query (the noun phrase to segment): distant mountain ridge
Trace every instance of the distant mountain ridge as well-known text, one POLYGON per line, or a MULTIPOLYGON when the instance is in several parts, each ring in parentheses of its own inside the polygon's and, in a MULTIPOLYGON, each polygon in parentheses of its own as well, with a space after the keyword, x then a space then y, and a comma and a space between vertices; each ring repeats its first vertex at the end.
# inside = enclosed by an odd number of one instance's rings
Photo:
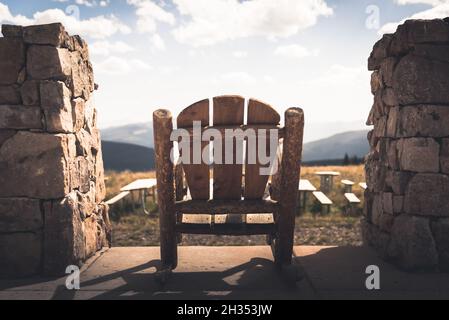
MULTIPOLYGON (((101 129, 102 138, 107 141, 111 141, 127 143, 143 146, 150 148, 154 148, 152 122, 148 122, 144 123, 137 123, 118 126, 101 129)), ((363 120, 358 121, 337 122, 315 123, 306 123, 304 134, 304 139, 305 143, 309 143, 313 141, 321 140, 346 131, 346 128, 350 128, 354 131, 364 131, 366 127, 363 120)))
POLYGON ((360 130, 358 131, 352 131, 340 133, 324 139, 322 139, 304 144, 303 151, 303 156, 302 160, 305 162, 311 161, 322 160, 343 159, 346 153, 349 157, 356 156, 362 159, 369 151, 369 146, 367 138, 368 130, 360 130))
MULTIPOLYGON (((154 157, 152 128, 151 124, 140 124, 130 125, 102 130, 103 152, 104 163, 107 170, 123 171, 124 170, 139 171, 154 170, 154 157)), ((326 138, 304 144, 302 161, 307 163, 317 161, 343 159, 346 153, 350 157, 355 156, 362 159, 369 151, 369 145, 367 139, 368 130, 359 130, 340 133, 326 138)))
POLYGON ((105 170, 124 171, 128 170, 133 172, 153 170, 155 166, 154 161, 154 149, 127 143, 114 142, 102 140, 102 152, 105 170))
POLYGON ((154 146, 152 122, 146 123, 139 123, 107 128, 101 130, 101 134, 102 140, 115 142, 119 142, 137 145, 142 146, 149 148, 153 148, 154 146))

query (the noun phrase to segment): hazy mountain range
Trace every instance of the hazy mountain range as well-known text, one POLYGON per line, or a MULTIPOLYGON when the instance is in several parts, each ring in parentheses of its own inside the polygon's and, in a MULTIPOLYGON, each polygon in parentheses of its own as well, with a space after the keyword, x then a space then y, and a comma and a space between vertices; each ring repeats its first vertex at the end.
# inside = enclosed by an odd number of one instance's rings
MULTIPOLYGON (((112 127, 101 129, 101 132, 103 140, 118 142, 129 143, 143 146, 153 148, 153 133, 152 122, 146 123, 138 123, 115 127, 112 127)), ((367 130, 363 120, 359 121, 339 122, 313 123, 307 123, 304 132, 304 142, 306 143, 319 140, 324 139, 343 132, 361 130, 367 130)))
POLYGON ((363 130, 359 131, 352 131, 340 133, 327 138, 307 143, 304 144, 303 153, 303 160, 304 162, 320 160, 324 160, 343 159, 346 153, 350 157, 355 156, 362 158, 369 152, 369 146, 367 136, 368 130, 363 130))
MULTIPOLYGON (((109 128, 101 130, 103 143, 103 156, 106 169, 121 171, 123 170, 140 171, 150 170, 154 168, 154 157, 153 142, 152 123, 146 124, 135 124, 118 127, 109 128)), ((369 151, 369 147, 367 139, 367 134, 368 130, 359 130, 357 131, 349 131, 332 135, 329 137, 310 142, 304 144, 303 153, 303 162, 309 162, 327 160, 343 159, 346 153, 351 157, 356 156, 360 158, 364 157, 369 151)), ((332 129, 327 128, 327 132, 332 131, 332 129)))

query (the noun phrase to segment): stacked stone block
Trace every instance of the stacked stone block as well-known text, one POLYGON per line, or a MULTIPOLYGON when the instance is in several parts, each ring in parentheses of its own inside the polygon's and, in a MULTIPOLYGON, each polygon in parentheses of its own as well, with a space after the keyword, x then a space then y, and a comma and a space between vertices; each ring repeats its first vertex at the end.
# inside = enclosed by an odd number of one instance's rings
POLYGON ((27 27, 3 25, 0 42, 0 276, 64 273, 68 265, 79 265, 98 250, 109 243, 110 226, 107 207, 103 202, 105 196, 104 173, 99 130, 96 125, 96 111, 92 103, 92 95, 95 88, 92 66, 89 60, 87 44, 78 36, 69 36, 62 25, 60 23, 27 27))
POLYGON ((370 113, 367 124, 375 126, 368 136, 371 148, 366 163, 367 191, 362 229, 365 242, 375 247, 384 258, 393 262, 403 268, 411 270, 449 270, 449 19, 439 20, 410 20, 399 26, 395 34, 386 34, 375 45, 368 61, 368 67, 372 72, 371 86, 374 97, 374 104, 370 113))

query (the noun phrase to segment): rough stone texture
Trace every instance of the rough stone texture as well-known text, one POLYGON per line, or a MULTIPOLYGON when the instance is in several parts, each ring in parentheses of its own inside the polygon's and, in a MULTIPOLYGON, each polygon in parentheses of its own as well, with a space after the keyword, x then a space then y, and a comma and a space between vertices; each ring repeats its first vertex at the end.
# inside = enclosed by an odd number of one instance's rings
POLYGON ((441 145, 440 156, 440 164, 442 173, 444 173, 449 174, 449 138, 445 138, 447 139, 442 139, 441 145))
POLYGON ((85 110, 85 100, 81 98, 77 98, 71 101, 72 112, 73 128, 73 130, 76 132, 80 131, 84 126, 85 110))
POLYGON ((23 43, 20 39, 8 38, 0 38, 0 85, 9 85, 17 83, 19 76, 21 70, 25 63, 25 47, 23 43))
POLYGON ((380 40, 374 45, 373 50, 368 60, 368 68, 370 71, 379 70, 382 62, 389 55, 388 50, 393 37, 389 34, 384 34, 381 40, 380 40))
POLYGON ((102 202, 105 197, 104 172, 99 131, 96 124, 96 111, 91 98, 96 87, 86 42, 78 36, 69 36, 60 23, 25 27, 7 25, 1 27, 4 38, 0 39, 0 276, 24 276, 39 273, 50 275, 63 275, 68 264, 81 265, 86 259, 111 242, 111 228, 108 216, 108 207, 102 202))
POLYGON ((28 44, 49 45, 56 47, 61 46, 68 37, 62 24, 58 23, 51 24, 45 25, 40 25, 30 26, 23 28, 23 36, 24 42, 28 44))
POLYGON ((383 88, 382 80, 379 71, 377 71, 377 70, 373 72, 371 76, 371 91, 373 95, 377 93, 379 90, 383 88))
POLYGON ((386 158, 389 168, 393 169, 394 170, 398 170, 399 168, 399 163, 397 146, 397 142, 398 141, 389 139, 386 145, 386 158))
POLYGON ((30 78, 39 80, 52 79, 64 81, 71 73, 71 63, 70 54, 67 49, 48 46, 33 45, 29 47, 27 55, 27 71, 30 78))
POLYGON ((382 200, 383 210, 385 213, 392 214, 394 213, 393 204, 393 197, 394 197, 393 193, 389 192, 384 192, 382 195, 382 200))
POLYGON ((0 261, 0 277, 19 277, 30 276, 40 272, 41 271, 42 253, 42 236, 41 232, 29 232, 25 233, 0 233, 0 255, 2 258, 0 261))
POLYGON ((401 195, 405 194, 408 184, 413 175, 413 174, 409 172, 399 171, 389 171, 386 175, 386 185, 391 188, 394 194, 397 195, 401 195))
POLYGON ((0 197, 26 197, 44 199, 52 199, 61 198, 70 192, 69 179, 69 167, 67 164, 75 151, 75 143, 74 136, 64 135, 55 135, 44 133, 35 133, 24 131, 20 131, 4 143, 0 150, 0 170, 2 173, 0 176, 0 197))
POLYGON ((387 34, 375 44, 368 60, 368 69, 373 71, 371 84, 374 101, 367 123, 375 126, 368 136, 371 149, 365 163, 366 179, 368 187, 365 193, 364 218, 362 224, 362 232, 365 243, 375 247, 383 258, 392 261, 403 268, 410 270, 428 269, 449 271, 449 227, 449 125, 449 19, 410 20, 399 26, 394 34, 387 34))
POLYGON ((63 274, 67 265, 80 265, 85 258, 85 236, 82 221, 77 206, 77 198, 75 193, 71 193, 62 200, 51 201, 45 202, 44 207, 45 218, 44 235, 44 245, 45 249, 44 256, 44 274, 50 274, 54 273, 59 274, 63 274))
POLYGON ((390 108, 387 122, 386 135, 387 137, 391 138, 395 138, 397 135, 398 119, 400 119, 399 111, 399 107, 394 107, 390 108))
POLYGON ((3 36, 9 38, 22 38, 23 34, 23 26, 9 25, 4 24, 1 29, 2 31, 3 36))
POLYGON ((449 91, 446 90, 449 86, 449 77, 446 76, 449 74, 449 64, 434 60, 430 60, 410 54, 402 58, 396 67, 393 77, 393 87, 396 92, 396 96, 400 105, 421 104, 445 104, 449 105, 449 91))
POLYGON ((72 72, 70 84, 71 91, 73 92, 74 97, 82 97, 87 100, 90 98, 90 94, 94 91, 94 82, 93 75, 92 66, 89 61, 86 61, 83 57, 81 52, 75 52, 71 54, 72 66, 72 72))
POLYGON ((0 198, 0 215, 2 218, 0 221, 0 232, 16 232, 35 231, 41 229, 43 226, 43 215, 40 209, 40 201, 35 199, 17 198, 0 198))
POLYGON ((21 98, 20 91, 17 85, 11 85, 7 86, 0 86, 0 105, 8 105, 8 104, 12 105, 16 104, 20 104, 22 103, 21 98))
POLYGON ((449 217, 449 177, 441 174, 416 174, 410 181, 405 197, 404 209, 406 213, 419 215, 432 216, 444 216, 449 217))
POLYGON ((384 86, 388 87, 392 87, 393 85, 393 78, 394 70, 397 64, 398 60, 397 58, 393 57, 387 57, 381 64, 380 72, 381 76, 381 80, 384 86))
POLYGON ((416 270, 423 269, 434 269, 438 264, 438 254, 429 224, 429 220, 424 218, 405 215, 401 215, 395 219, 391 233, 392 235, 390 244, 388 249, 390 257, 394 258, 397 263, 402 267, 406 269, 416 270))
POLYGON ((449 127, 447 124, 447 119, 449 119, 449 106, 416 105, 418 106, 405 107, 401 109, 399 119, 400 119, 399 128, 399 136, 404 137, 414 137, 418 136, 427 137, 445 137, 449 136, 449 127))
POLYGON ((449 219, 439 219, 439 220, 432 222, 431 225, 432 230, 436 244, 436 247, 439 253, 440 267, 443 271, 449 271, 449 219))
POLYGON ((0 129, 43 129, 42 120, 42 114, 40 108, 31 107, 16 105, 0 105, 0 129))
POLYGON ((62 81, 43 81, 40 86, 41 105, 45 115, 45 119, 46 127, 49 132, 62 133, 70 133, 74 131, 74 124, 71 99, 71 92, 62 81))
POLYGON ((22 84, 21 91, 21 97, 24 105, 31 106, 36 106, 40 105, 40 82, 36 80, 27 80, 22 84))
POLYGON ((17 132, 16 130, 0 129, 0 149, 4 142, 5 142, 10 138, 17 132))
POLYGON ((72 264, 81 265, 83 261, 91 256, 103 247, 109 245, 111 228, 107 215, 107 208, 103 205, 95 205, 90 198, 79 192, 75 191, 69 194, 61 201, 53 201, 45 202, 44 206, 45 218, 45 239, 44 243, 47 253, 51 258, 44 259, 44 272, 48 274, 63 274, 66 266, 72 264))
POLYGON ((433 138, 409 138, 405 139, 399 140, 398 145, 398 149, 400 161, 400 167, 402 171, 423 172, 428 172, 435 173, 439 172, 439 156, 440 146, 433 138))
POLYGON ((403 212, 403 210, 404 196, 393 195, 393 210, 394 214, 398 214, 403 212))

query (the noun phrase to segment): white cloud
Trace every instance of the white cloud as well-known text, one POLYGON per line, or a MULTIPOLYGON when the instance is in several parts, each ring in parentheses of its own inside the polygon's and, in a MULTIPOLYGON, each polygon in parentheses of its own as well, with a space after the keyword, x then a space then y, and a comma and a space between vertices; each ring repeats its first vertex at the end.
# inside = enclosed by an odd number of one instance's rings
POLYGON ((274 78, 272 76, 268 75, 264 75, 263 77, 263 81, 267 83, 270 83, 271 84, 275 82, 274 78))
POLYGON ((132 47, 126 43, 121 41, 111 42, 107 41, 103 40, 105 41, 98 41, 94 42, 89 45, 89 50, 92 55, 103 56, 108 56, 115 53, 122 53, 120 54, 128 53, 134 51, 134 48, 132 47))
MULTIPOLYGON (((103 0, 99 1, 95 0, 75 0, 75 3, 79 5, 83 5, 89 7, 94 7, 98 6, 102 7, 106 7, 110 4, 110 0, 103 0)), ((66 2, 69 0, 52 0, 55 1, 62 2, 66 2)))
POLYGON ((22 25, 27 25, 32 23, 32 20, 22 15, 15 15, 17 16, 12 15, 10 11, 8 6, 0 2, 0 23, 10 23, 22 25))
POLYGON ((114 56, 111 56, 106 59, 98 62, 94 61, 93 65, 94 67, 94 71, 100 74, 115 75, 121 75, 136 71, 149 70, 153 68, 143 61, 136 59, 132 59, 130 60, 114 56))
POLYGON ((255 83, 256 79, 252 76, 246 72, 242 72, 238 71, 239 72, 232 72, 226 73, 220 76, 220 80, 223 82, 235 85, 242 84, 251 84, 255 83))
POLYGON ((92 7, 97 5, 97 2, 94 0, 76 0, 75 3, 79 5, 83 5, 88 7, 92 7))
POLYGON ((449 1, 447 0, 395 0, 396 3, 400 5, 417 4, 426 4, 430 5, 435 6, 442 4, 448 3, 449 1))
POLYGON ((161 51, 165 50, 165 43, 163 39, 157 34, 153 34, 150 39, 150 41, 154 49, 161 51))
POLYGON ((175 37, 179 42, 197 46, 210 45, 224 41, 253 36, 262 36, 271 38, 292 36, 303 30, 316 24, 319 17, 332 15, 333 11, 324 0, 257 0, 249 1, 227 0, 173 0, 181 15, 185 16, 187 20, 173 31, 175 37))
POLYGON ((248 56, 248 52, 244 51, 235 51, 232 53, 233 57, 238 58, 246 58, 248 56))
POLYGON ((277 47, 274 53, 279 56, 291 58, 296 58, 298 59, 311 56, 318 56, 319 52, 319 50, 318 49, 310 50, 297 44, 292 44, 290 45, 286 45, 277 47))
POLYGON ((350 67, 337 64, 334 64, 322 75, 314 79, 309 79, 306 81, 300 82, 301 86, 311 86, 326 87, 334 86, 338 87, 342 86, 346 88, 351 88, 361 83, 369 83, 369 79, 370 75, 365 66, 355 67, 350 67))
POLYGON ((428 4, 433 6, 432 8, 416 13, 398 22, 391 22, 384 25, 379 29, 379 34, 394 33, 399 25, 403 23, 409 19, 428 19, 445 18, 449 16, 449 0, 396 0, 397 3, 401 5, 412 4, 428 4))
POLYGON ((157 23, 159 22, 166 23, 170 25, 175 25, 175 16, 171 13, 165 10, 150 0, 127 0, 127 3, 135 7, 136 7, 137 25, 137 30, 142 33, 155 33, 157 29, 157 23))
POLYGON ((13 15, 7 6, 0 2, 0 23, 9 23, 21 25, 42 24, 61 22, 66 28, 69 33, 90 37, 94 39, 103 39, 118 33, 127 34, 132 30, 113 15, 106 16, 102 15, 83 20, 79 20, 72 16, 67 15, 61 9, 50 9, 34 13, 32 18, 29 18, 22 15, 13 15))

